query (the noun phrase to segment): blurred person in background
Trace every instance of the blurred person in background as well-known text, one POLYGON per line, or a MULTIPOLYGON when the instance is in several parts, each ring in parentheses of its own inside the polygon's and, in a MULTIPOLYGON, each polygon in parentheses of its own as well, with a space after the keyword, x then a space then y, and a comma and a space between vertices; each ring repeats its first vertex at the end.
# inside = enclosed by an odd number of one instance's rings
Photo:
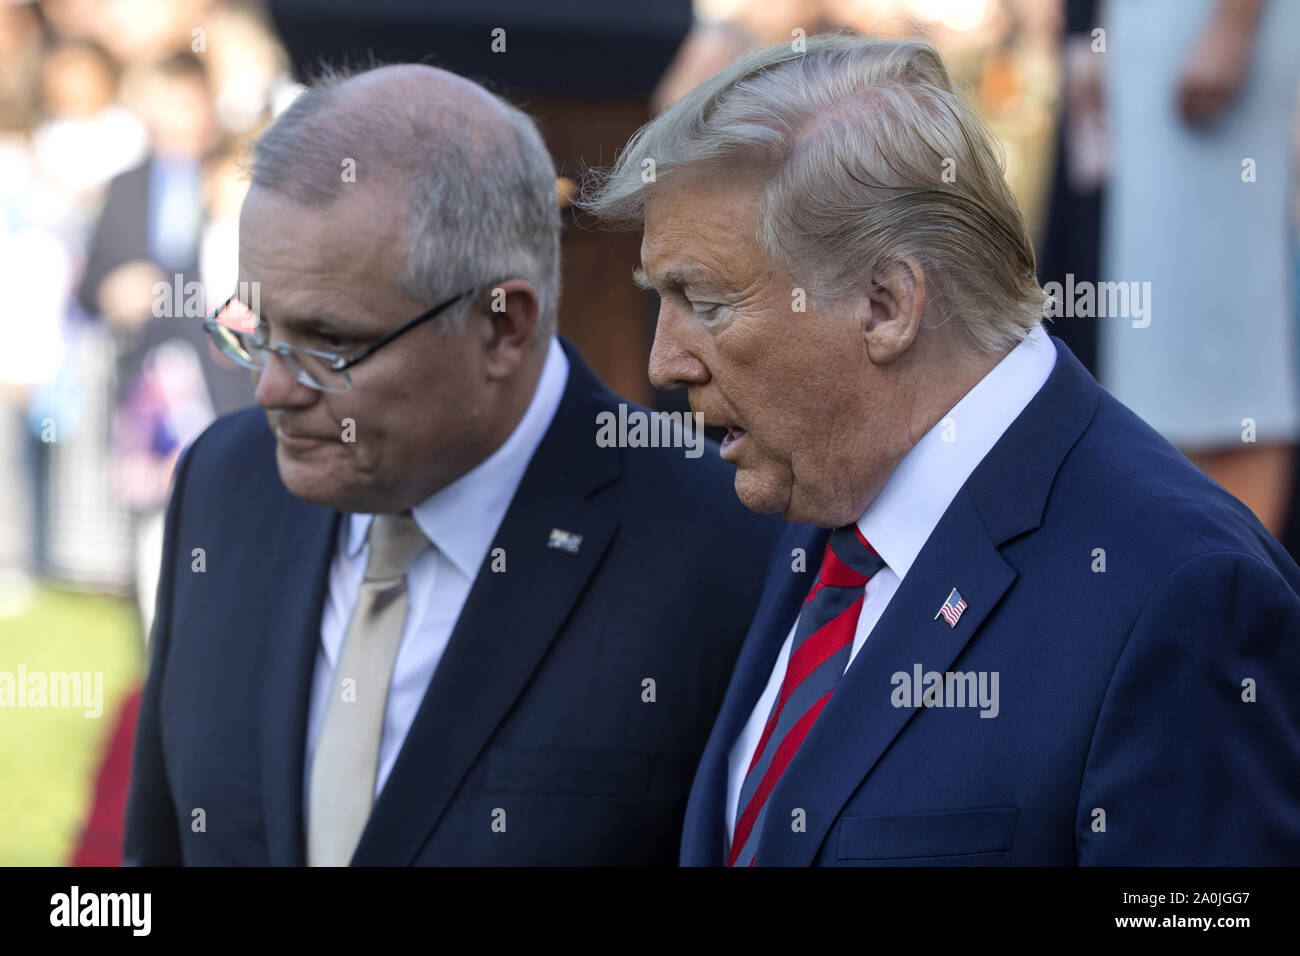
MULTIPOLYGON (((1055 134, 1054 159, 1042 233, 1036 247, 1039 284, 1064 281, 1068 273, 1078 281, 1097 282, 1099 278, 1102 199, 1108 160, 1101 78, 1104 57, 1093 51, 1098 0, 1065 0, 1060 48, 1061 94, 1055 134)), ((1084 367, 1097 376, 1097 325, 1094 317, 1056 316, 1051 323, 1052 333, 1065 341, 1084 367)))
POLYGON ((142 161, 148 146, 147 132, 141 119, 118 100, 119 66, 101 46, 88 40, 57 40, 47 52, 41 70, 42 118, 33 135, 32 146, 36 165, 56 196, 52 201, 61 204, 57 211, 67 231, 67 240, 83 248, 109 180, 142 161))
POLYGON ((30 133, 38 118, 40 23, 32 7, 0 3, 0 279, 12 306, 2 327, 9 338, 5 349, 0 352, 0 493, 11 505, 11 516, 0 524, 0 619, 20 614, 31 600, 31 575, 35 562, 32 483, 27 472, 25 413, 31 389, 50 376, 58 358, 57 317, 48 312, 43 286, 57 283, 69 272, 69 264, 58 256, 57 245, 30 226, 26 200, 36 176, 30 149, 30 133), (30 270, 45 264, 48 276, 30 270))
POLYGON ((0 126, 7 144, 11 142, 17 133, 24 137, 34 122, 39 96, 38 92, 41 54, 41 21, 34 7, 29 4, 6 2, 0 4, 0 126))
POLYGON ((1105 83, 1112 156, 1103 227, 1103 278, 1120 283, 1151 283, 1149 326, 1118 317, 1100 320, 1100 366, 1103 384, 1255 513, 1274 535, 1282 534, 1300 417, 1295 331, 1296 311, 1288 218, 1293 156, 1287 143, 1300 69, 1300 3, 1254 0, 1147 0, 1106 5, 1099 23, 1108 33, 1105 83))
POLYGON ((192 53, 180 52, 157 65, 143 68, 129 78, 134 100, 149 131, 149 151, 146 160, 113 179, 90 246, 79 295, 82 307, 125 327, 152 315, 155 281, 172 281, 176 273, 193 273, 202 221, 202 170, 205 159, 217 150, 221 134, 213 111, 212 96, 202 62, 192 53))
POLYGON ((80 292, 81 305, 105 317, 113 331, 118 353, 112 436, 114 487, 133 515, 136 593, 146 638, 152 621, 156 570, 161 558, 163 513, 171 471, 180 449, 206 426, 213 416, 252 403, 252 387, 248 374, 225 359, 218 363, 201 324, 218 291, 209 291, 199 268, 209 216, 205 204, 214 197, 212 167, 226 161, 212 90, 200 58, 185 50, 141 70, 129 80, 149 131, 150 147, 146 162, 114 178, 90 247, 80 292))
POLYGON ((88 238, 109 179, 144 156, 145 134, 142 122, 116 101, 118 65, 92 38, 71 39, 53 31, 45 40, 37 4, 4 5, 4 70, 7 76, 19 73, 31 81, 0 83, 6 93, 0 112, 21 120, 21 127, 8 134, 0 156, 4 186, 0 276, 10 297, 9 346, 0 360, 0 380, 7 384, 10 408, 5 424, 23 423, 6 436, 7 484, 18 504, 7 534, 25 539, 23 573, 41 572, 84 586, 113 588, 121 583, 121 526, 103 483, 103 416, 101 343, 72 300, 88 238))
POLYGON ((194 53, 195 30, 203 30, 210 14, 231 4, 231 0, 52 0, 43 0, 41 11, 62 36, 92 38, 106 48, 119 63, 149 65, 164 59, 180 50, 189 49, 194 53))
POLYGON ((28 407, 29 447, 35 459, 36 523, 42 570, 89 587, 124 586, 125 517, 104 480, 107 418, 104 406, 111 360, 105 355, 109 344, 94 316, 78 307, 74 297, 88 242, 111 179, 144 159, 148 137, 142 120, 118 100, 120 65, 95 40, 55 37, 47 48, 41 70, 41 119, 31 138, 36 179, 27 201, 28 224, 55 238, 71 272, 62 283, 41 282, 35 291, 56 347, 44 351, 58 364, 31 396, 28 407), (48 528, 55 531, 52 549, 45 546, 48 528))
MULTIPOLYGON (((215 5, 206 11, 203 20, 203 57, 214 93, 214 105, 218 118, 225 129, 246 138, 255 135, 267 121, 267 112, 277 116, 303 88, 290 76, 288 59, 262 4, 246 0, 215 5)), ((191 47, 195 46, 198 38, 191 38, 191 47)))

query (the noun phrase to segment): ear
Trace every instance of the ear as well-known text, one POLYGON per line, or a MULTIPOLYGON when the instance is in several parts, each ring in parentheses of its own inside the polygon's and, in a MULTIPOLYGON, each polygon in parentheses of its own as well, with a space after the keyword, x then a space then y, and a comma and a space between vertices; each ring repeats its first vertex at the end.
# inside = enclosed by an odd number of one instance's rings
POLYGON ((504 379, 512 377, 526 360, 532 349, 540 311, 539 297, 533 286, 524 279, 512 279, 494 285, 476 304, 485 354, 485 370, 490 379, 504 379))
POLYGON ((886 365, 900 357, 911 345, 920 329, 926 298, 925 274, 916 256, 906 255, 895 259, 879 274, 875 276, 868 297, 869 311, 865 319, 863 333, 870 360, 876 365, 886 365))

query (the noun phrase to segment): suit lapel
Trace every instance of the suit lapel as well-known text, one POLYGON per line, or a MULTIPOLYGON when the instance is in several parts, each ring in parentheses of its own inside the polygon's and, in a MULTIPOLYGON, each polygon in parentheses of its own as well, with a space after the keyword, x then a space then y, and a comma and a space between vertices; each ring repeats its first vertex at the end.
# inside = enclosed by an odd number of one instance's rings
POLYGON ((891 674, 902 671, 911 677, 915 663, 925 671, 945 672, 955 660, 1017 576, 990 540, 968 495, 962 490, 942 518, 930 542, 914 564, 770 796, 768 818, 758 845, 757 862, 764 864, 805 865, 812 861, 841 809, 914 714, 915 708, 893 706, 891 674), (955 585, 968 605, 955 627, 933 617, 955 585), (804 809, 806 833, 791 826, 793 809, 804 809))
POLYGON ((506 572, 492 572, 489 558, 480 571, 352 860, 354 865, 408 864, 414 860, 446 810, 452 796, 526 686, 603 559, 617 532, 617 519, 587 499, 618 475, 618 450, 597 448, 594 439, 596 409, 616 402, 568 347, 570 378, 557 415, 530 464, 491 547, 505 549, 506 572), (583 536, 577 553, 548 546, 555 528, 583 536))
POLYGON ((276 590, 267 605, 266 656, 263 666, 259 742, 268 851, 271 865, 300 866, 305 862, 302 810, 306 728, 315 658, 320 642, 320 623, 339 518, 338 512, 303 502, 281 490, 282 504, 266 582, 276 590))

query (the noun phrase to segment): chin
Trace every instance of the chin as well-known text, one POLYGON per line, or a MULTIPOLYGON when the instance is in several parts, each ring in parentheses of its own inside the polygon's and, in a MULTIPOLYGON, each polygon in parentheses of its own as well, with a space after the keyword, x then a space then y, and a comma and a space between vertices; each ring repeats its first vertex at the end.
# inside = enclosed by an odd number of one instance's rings
POLYGON ((782 512, 782 517, 787 521, 809 524, 832 530, 855 524, 867 508, 867 504, 850 503, 842 501, 809 501, 805 496, 793 496, 786 510, 782 512))
POLYGON ((291 479, 286 479, 282 474, 282 481, 285 487, 294 497, 311 504, 332 508, 341 511, 355 510, 350 508, 344 496, 340 495, 336 489, 324 488, 313 482, 295 481, 291 479))
POLYGON ((807 486, 796 485, 785 475, 757 474, 738 468, 735 478, 735 489, 738 497, 745 507, 758 514, 777 514, 788 522, 808 524, 833 530, 855 522, 866 508, 843 500, 831 500, 831 496, 812 494, 807 486))
POLYGON ((780 514, 784 516, 789 506, 788 492, 784 493, 770 484, 746 475, 743 469, 738 469, 734 483, 734 487, 738 498, 745 507, 758 514, 780 514))
POLYGON ((281 481, 287 491, 295 497, 306 502, 343 511, 359 510, 355 506, 358 497, 354 490, 341 486, 338 481, 337 470, 290 459, 282 453, 277 456, 278 471, 281 481))

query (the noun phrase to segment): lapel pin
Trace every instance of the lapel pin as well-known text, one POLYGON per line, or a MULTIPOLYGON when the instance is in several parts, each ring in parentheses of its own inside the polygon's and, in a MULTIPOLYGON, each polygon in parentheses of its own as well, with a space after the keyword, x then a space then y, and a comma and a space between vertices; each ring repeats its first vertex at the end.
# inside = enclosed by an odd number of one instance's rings
POLYGON ((941 614, 951 627, 955 627, 961 615, 967 607, 967 603, 961 596, 957 589, 953 588, 950 594, 933 619, 937 620, 941 614))
POLYGON ((552 549, 559 550, 575 556, 579 551, 583 539, 582 535, 556 528, 551 530, 547 546, 552 549))

